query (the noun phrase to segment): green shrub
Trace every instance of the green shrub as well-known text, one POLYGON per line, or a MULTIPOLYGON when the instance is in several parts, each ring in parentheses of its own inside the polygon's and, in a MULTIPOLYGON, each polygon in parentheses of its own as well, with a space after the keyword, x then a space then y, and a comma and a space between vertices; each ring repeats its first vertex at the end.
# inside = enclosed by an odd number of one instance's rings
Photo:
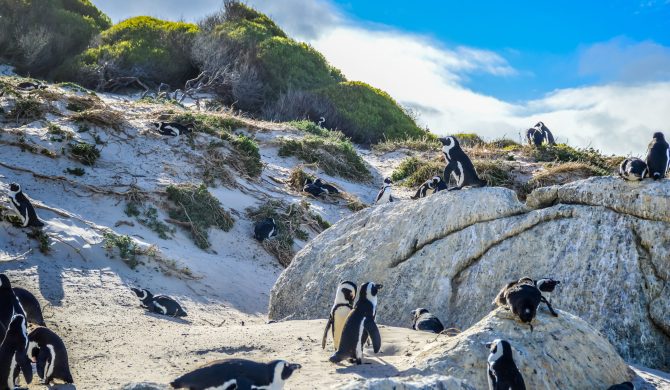
POLYGON ((397 168, 393 171, 391 175, 391 179, 395 182, 400 181, 412 175, 423 166, 426 165, 427 161, 419 159, 415 157, 408 157, 402 161, 397 168))
POLYGON ((351 142, 338 132, 331 132, 327 137, 308 135, 301 139, 288 139, 284 138, 280 140, 279 155, 283 157, 291 156, 295 156, 308 163, 313 163, 329 175, 336 175, 348 179, 358 181, 366 181, 370 179, 371 175, 363 159, 359 156, 351 142))
POLYGON ((88 0, 0 0, 0 7, 2 18, 0 25, 0 52, 6 61, 17 68, 19 72, 42 77, 47 76, 66 59, 80 53, 99 32, 111 26, 110 19, 100 11, 88 0))
POLYGON ((175 231, 175 229, 158 220, 158 210, 154 207, 145 207, 140 203, 135 201, 131 201, 127 203, 124 211, 127 216, 136 218, 139 223, 147 227, 156 233, 161 239, 168 240, 175 231))
POLYGON ((47 233, 43 230, 38 228, 34 228, 26 234, 29 238, 33 239, 38 242, 38 247, 41 253, 47 254, 51 251, 49 237, 47 233))
POLYGON ((228 231, 233 227, 234 221, 231 215, 221 207, 220 202, 208 192, 207 188, 204 184, 199 186, 188 185, 170 186, 166 189, 168 198, 172 202, 174 206, 169 209, 169 213, 170 217, 177 221, 182 225, 190 227, 192 238, 197 246, 203 249, 210 247, 207 230, 211 227, 216 227, 224 231, 228 231))
POLYGON ((556 145, 545 145, 535 148, 531 148, 533 157, 540 162, 584 162, 607 171, 617 170, 618 164, 621 160, 616 158, 603 156, 598 150, 591 148, 584 149, 574 148, 565 144, 558 144, 556 145))
POLYGON ((503 138, 499 138, 491 141, 486 144, 489 146, 495 148, 502 149, 506 151, 512 151, 517 150, 522 148, 522 145, 510 139, 503 138))
POLYGON ((199 28, 194 24, 167 21, 145 16, 139 16, 125 20, 103 32, 100 37, 100 44, 87 50, 72 60, 65 63, 58 73, 58 77, 65 80, 79 80, 83 85, 91 86, 96 79, 92 75, 97 67, 104 66, 108 78, 131 76, 137 77, 144 81, 157 84, 163 82, 174 85, 180 85, 195 75, 196 70, 192 65, 190 57, 191 44, 199 28))
POLYGON ((294 167, 291 171, 289 177, 288 184, 290 188, 300 193, 303 189, 306 181, 310 181, 313 182, 316 178, 314 175, 306 173, 303 169, 303 165, 301 164, 294 167))
POLYGON ((288 125, 311 134, 319 136, 327 137, 329 133, 329 130, 319 126, 315 123, 311 121, 307 120, 301 120, 299 121, 293 121, 287 122, 288 125))
MULTIPOLYGON (((337 118, 333 118, 331 122, 338 123, 337 127, 354 141, 360 143, 375 143, 385 140, 390 140, 427 137, 427 131, 420 129, 404 111, 387 93, 361 82, 343 82, 315 91, 330 100, 335 109, 337 118)), ((332 118, 327 118, 330 122, 332 118)))
POLYGON ((90 166, 94 165, 96 161, 100 156, 100 150, 94 145, 83 142, 78 142, 69 144, 69 150, 71 157, 81 162, 82 164, 90 166))
POLYGON ((243 166, 242 171, 251 177, 256 177, 260 175, 262 171, 263 165, 262 163, 258 144, 252 139, 243 135, 238 135, 230 140, 236 152, 236 160, 240 162, 243 166))
POLYGON ((373 149, 375 152, 382 153, 392 152, 400 149, 404 149, 423 152, 428 151, 437 151, 441 150, 441 144, 433 134, 428 133, 427 135, 421 138, 411 138, 395 140, 387 140, 373 145, 373 149))
POLYGON ((138 255, 147 254, 140 249, 136 242, 132 238, 127 235, 119 235, 112 232, 106 232, 103 236, 103 246, 109 253, 113 253, 114 249, 117 249, 119 257, 132 269, 136 268, 139 264, 138 255))
POLYGON ((435 176, 441 176, 443 173, 445 164, 436 160, 430 161, 422 160, 420 165, 416 166, 416 168, 413 172, 409 169, 404 172, 404 174, 410 173, 400 185, 412 188, 421 185, 427 180, 435 176))
POLYGON ((480 179, 486 180, 488 186, 495 187, 510 187, 514 184, 510 173, 511 171, 511 167, 502 161, 496 160, 474 160, 473 164, 480 179))
POLYGON ((486 143, 476 134, 472 133, 457 133, 452 135, 457 138, 459 142, 462 147, 473 147, 483 145, 486 143))
POLYGON ((194 131, 214 135, 225 133, 231 133, 234 129, 247 126, 244 122, 232 117, 227 117, 219 115, 202 114, 196 113, 186 112, 170 116, 170 120, 186 126, 192 126, 194 131))
POLYGON ((46 107, 38 100, 32 97, 28 96, 29 97, 19 97, 15 102, 15 104, 8 114, 11 119, 19 120, 22 119, 39 119, 43 117, 46 111, 46 107))

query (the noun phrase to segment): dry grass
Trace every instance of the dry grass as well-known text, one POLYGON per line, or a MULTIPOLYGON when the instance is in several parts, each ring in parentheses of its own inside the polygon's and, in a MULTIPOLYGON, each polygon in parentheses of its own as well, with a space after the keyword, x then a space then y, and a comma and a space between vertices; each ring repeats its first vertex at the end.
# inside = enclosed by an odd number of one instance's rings
POLYGON ((71 116, 71 119, 78 122, 87 122, 102 127, 109 127, 120 132, 127 123, 122 112, 117 111, 110 108, 94 108, 92 109, 87 109, 71 116))
POLYGON ((538 188, 557 185, 561 185, 595 176, 603 176, 608 174, 608 171, 590 164, 582 162, 566 162, 568 163, 556 164, 547 167, 545 170, 539 172, 520 189, 520 197, 525 198, 526 195, 538 188))
POLYGON ((218 147, 211 145, 204 151, 203 157, 198 162, 198 168, 201 173, 203 181, 208 187, 215 187, 219 183, 225 186, 230 186, 234 184, 235 180, 228 167, 230 158, 224 155, 218 147))
POLYGON ((380 153, 387 153, 403 149, 422 152, 425 151, 436 151, 441 149, 441 143, 434 137, 421 137, 423 138, 411 139, 413 138, 402 140, 389 140, 378 143, 372 146, 373 151, 380 153))
POLYGON ((495 187, 504 187, 511 188, 514 184, 513 180, 511 176, 512 167, 503 161, 497 160, 474 160, 473 163, 478 175, 481 179, 486 180, 488 186, 495 187))
POLYGON ((308 166, 316 168, 316 164, 299 164, 292 169, 289 176, 288 183, 289 187, 294 190, 298 192, 302 192, 303 187, 306 180, 315 180, 316 178, 314 175, 307 173, 302 169, 308 166))

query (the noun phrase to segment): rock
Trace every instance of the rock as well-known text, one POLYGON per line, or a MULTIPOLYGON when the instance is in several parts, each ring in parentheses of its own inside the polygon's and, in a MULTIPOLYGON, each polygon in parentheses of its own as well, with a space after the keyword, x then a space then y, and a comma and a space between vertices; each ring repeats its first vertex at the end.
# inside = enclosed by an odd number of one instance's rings
POLYGON ((167 386, 154 383, 146 382, 142 382, 140 383, 131 383, 127 384, 122 387, 122 390, 166 390, 170 388, 167 386))
POLYGON ((670 369, 670 210, 670 180, 633 185, 616 178, 597 178, 539 190, 528 196, 530 208, 519 202, 512 191, 501 188, 485 188, 439 193, 419 201, 399 202, 364 210, 339 222, 317 237, 299 252, 272 289, 269 314, 271 319, 312 319, 326 317, 333 298, 332 294, 341 279, 362 283, 371 280, 386 285, 380 294, 377 319, 382 324, 411 327, 411 310, 425 306, 448 326, 466 329, 490 312, 492 299, 505 283, 526 276, 534 278, 553 277, 562 281, 552 298, 555 307, 575 313, 601 332, 627 361, 656 369, 670 369))
POLYGON ((605 389, 614 384, 632 380, 636 376, 608 341, 583 320, 567 312, 559 311, 559 317, 554 317, 541 309, 533 322, 534 331, 530 332, 529 327, 519 322, 511 312, 499 307, 466 331, 454 337, 442 337, 441 342, 418 356, 418 369, 424 374, 435 373, 467 379, 468 383, 477 389, 487 389, 487 359, 489 352, 484 344, 499 338, 511 343, 515 362, 521 373, 527 389, 605 389))
POLYGON ((443 390, 476 390, 476 388, 471 386, 465 381, 451 377, 436 375, 430 375, 428 376, 417 376, 406 378, 395 378, 373 379, 365 381, 356 381, 342 388, 342 390, 357 390, 361 389, 374 390, 424 390, 428 389, 443 390))

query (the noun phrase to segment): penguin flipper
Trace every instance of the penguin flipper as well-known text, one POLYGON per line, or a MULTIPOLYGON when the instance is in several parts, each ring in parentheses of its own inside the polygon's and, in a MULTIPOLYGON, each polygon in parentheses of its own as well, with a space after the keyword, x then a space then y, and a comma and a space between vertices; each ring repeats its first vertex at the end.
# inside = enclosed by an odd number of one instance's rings
POLYGON ((21 351, 16 351, 16 358, 18 366, 23 374, 26 383, 29 384, 32 382, 33 374, 32 367, 31 363, 26 354, 25 350, 21 351))
POLYGON ((545 303, 547 306, 550 312, 554 317, 558 317, 558 315, 554 310, 549 301, 543 296, 541 296, 541 302, 545 303))
POLYGON ((49 353, 46 348, 40 348, 40 351, 37 358, 36 366, 38 377, 42 380, 46 380, 45 375, 45 369, 47 362, 48 357, 49 359, 49 353))
POLYGON ((322 349, 325 349, 327 338, 328 332, 331 327, 332 327, 333 323, 333 319, 332 315, 330 316, 325 328, 322 340, 322 349))
POLYGON ((381 337, 378 328, 375 323, 373 319, 367 318, 365 322, 364 326, 367 333, 372 341, 374 353, 378 353, 381 347, 381 337))

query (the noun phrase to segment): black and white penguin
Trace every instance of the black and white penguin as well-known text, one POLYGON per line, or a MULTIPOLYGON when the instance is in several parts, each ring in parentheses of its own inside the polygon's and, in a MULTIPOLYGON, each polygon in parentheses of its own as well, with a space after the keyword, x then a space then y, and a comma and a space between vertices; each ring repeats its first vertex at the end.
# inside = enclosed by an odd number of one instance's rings
POLYGON ((319 178, 317 178, 314 182, 313 184, 319 187, 327 193, 330 194, 338 194, 339 190, 331 184, 325 183, 319 178))
POLYGON ((635 386, 630 382, 623 382, 623 383, 610 386, 607 390, 635 390, 635 386))
POLYGON ((318 197, 324 194, 327 194, 328 192, 313 182, 312 182, 308 178, 305 182, 303 189, 303 192, 308 193, 315 197, 318 197))
POLYGON ((412 329, 420 331, 423 331, 435 333, 441 333, 444 329, 444 327, 440 320, 434 315, 430 313, 427 309, 423 308, 417 308, 411 312, 413 317, 413 322, 412 329))
POLYGON ((16 315, 22 315, 25 319, 25 313, 20 303, 15 294, 8 277, 4 274, 0 274, 0 335, 6 331, 12 319, 16 315))
POLYGON ((506 307, 512 311, 523 322, 529 324, 531 331, 534 330, 531 322, 536 315, 537 309, 540 303, 545 303, 553 316, 557 317, 558 315, 553 309, 551 305, 536 286, 534 281, 529 278, 522 278, 517 281, 508 283, 499 293, 494 302, 499 306, 506 307))
POLYGON ((479 178, 472 162, 462 149, 457 139, 452 136, 439 139, 443 146, 442 150, 444 154, 447 165, 444 171, 444 181, 448 183, 452 174, 456 181, 456 186, 448 190, 459 190, 464 187, 482 187, 486 185, 486 181, 479 178))
POLYGON ((382 288, 381 284, 377 285, 371 282, 367 282, 360 287, 358 297, 353 309, 347 318, 344 325, 341 336, 339 346, 336 353, 329 358, 332 363, 338 363, 346 359, 353 361, 358 365, 362 364, 363 348, 369 336, 372 341, 374 353, 378 353, 381 347, 381 337, 379 331, 375 322, 378 290, 382 288))
POLYGON ((20 185, 16 183, 11 183, 9 190, 10 203, 15 213, 21 218, 23 227, 43 227, 44 223, 39 218, 32 204, 23 192, 20 185))
POLYGON ((16 297, 18 301, 25 313, 26 320, 30 323, 41 326, 46 326, 43 318, 41 306, 38 300, 32 293, 27 290, 22 288, 14 287, 13 290, 16 297))
POLYGON ((392 195, 392 180, 388 177, 384 179, 384 183, 377 196, 374 204, 383 204, 395 201, 392 195))
POLYGON ((255 224, 254 229, 254 237, 259 241, 263 241, 272 237, 277 236, 278 232, 277 226, 273 218, 267 218, 255 224))
POLYGON ((277 360, 267 363, 260 363, 243 359, 227 359, 215 361, 182 376, 170 383, 173 389, 181 389, 185 388, 191 390, 219 389, 228 390, 256 389, 281 390, 287 381, 295 371, 302 367, 298 364, 291 364, 282 360, 277 360))
POLYGON ((27 355, 28 337, 25 317, 19 314, 13 317, 9 324, 8 329, 0 346, 0 390, 15 390, 19 375, 22 371, 26 383, 30 384, 33 376, 32 366, 27 355))
POLYGON ((638 158, 627 158, 620 164, 619 171, 619 175, 626 180, 633 181, 639 181, 643 179, 647 174, 647 164, 642 160, 638 158))
POLYGON ((328 331, 331 330, 335 350, 339 349, 340 340, 345 321, 353 308, 354 300, 356 296, 357 287, 356 284, 350 281, 343 281, 338 285, 334 304, 330 311, 329 319, 325 328, 322 340, 322 348, 325 349, 328 331))
POLYGON ((447 183, 443 180, 441 176, 437 176, 433 177, 433 189, 434 193, 448 189, 447 183))
POLYGON ((487 374, 489 390, 524 390, 526 389, 524 380, 514 361, 511 346, 506 340, 497 339, 492 342, 484 345, 490 350, 487 363, 487 374))
POLYGON ((415 194, 410 198, 414 200, 419 199, 428 196, 428 191, 434 189, 434 178, 431 178, 423 183, 417 190, 415 194))
POLYGON ((646 162, 648 170, 647 173, 647 177, 657 180, 665 178, 667 172, 670 167, 670 147, 664 137, 663 133, 659 132, 655 132, 652 140, 648 147, 648 152, 646 162))
POLYGON ((540 121, 534 127, 540 130, 542 134, 543 138, 543 143, 546 144, 550 145, 554 145, 556 144, 554 139, 553 134, 544 123, 540 121))
POLYGON ((131 288, 131 289, 140 299, 143 305, 149 310, 156 313, 168 316, 177 317, 185 317, 187 314, 176 300, 168 296, 160 295, 155 296, 145 289, 131 288))
POLYGON ((526 130, 526 140, 529 146, 534 146, 539 147, 543 144, 544 140, 544 135, 543 135, 541 130, 534 127, 526 130))
POLYGON ((550 278, 544 278, 538 280, 534 282, 535 286, 539 289, 543 296, 548 298, 550 304, 551 302, 550 296, 554 291, 557 285, 560 284, 560 281, 550 278))
POLYGON ((58 335, 46 327, 37 327, 31 331, 28 337, 28 355, 32 361, 36 363, 37 373, 43 384, 48 386, 56 379, 63 381, 65 383, 74 383, 70 370, 67 351, 64 343, 58 335))
POLYGON ((152 124, 161 135, 165 135, 173 137, 177 137, 184 134, 189 134, 192 130, 188 127, 176 122, 153 122, 152 124))
POLYGON ((31 82, 25 81, 27 82, 22 82, 17 85, 17 88, 22 90, 25 91, 32 91, 40 89, 46 89, 47 87, 48 86, 39 83, 31 82))

